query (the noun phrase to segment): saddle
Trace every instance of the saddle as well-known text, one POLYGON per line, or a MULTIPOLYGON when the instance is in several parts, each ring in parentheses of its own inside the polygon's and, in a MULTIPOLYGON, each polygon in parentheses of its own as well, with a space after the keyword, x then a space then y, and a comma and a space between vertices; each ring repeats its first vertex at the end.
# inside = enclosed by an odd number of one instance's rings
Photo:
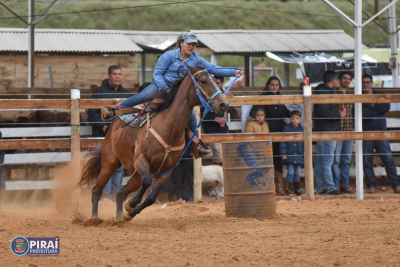
POLYGON ((146 122, 148 120, 157 113, 155 113, 154 111, 154 113, 150 113, 148 117, 147 115, 149 114, 142 114, 138 116, 138 114, 136 113, 124 115, 120 115, 119 117, 127 124, 132 127, 142 127, 146 122))

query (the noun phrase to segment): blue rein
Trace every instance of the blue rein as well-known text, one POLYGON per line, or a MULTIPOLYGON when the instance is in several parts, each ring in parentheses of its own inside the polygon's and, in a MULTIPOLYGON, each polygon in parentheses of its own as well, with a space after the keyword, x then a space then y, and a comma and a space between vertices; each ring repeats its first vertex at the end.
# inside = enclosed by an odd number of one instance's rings
MULTIPOLYGON (((211 101, 217 96, 223 92, 220 90, 215 93, 211 96, 209 101, 205 100, 201 92, 193 75, 192 75, 189 70, 189 75, 190 75, 194 83, 196 90, 198 96, 201 102, 204 107, 204 111, 202 117, 199 122, 193 134, 184 150, 179 159, 177 163, 173 166, 164 171, 156 176, 154 177, 156 178, 161 176, 177 166, 178 166, 183 156, 186 152, 188 148, 199 129, 204 120, 204 119, 208 112, 214 112, 214 110, 210 105, 211 101)), ((235 77, 234 81, 233 81, 225 92, 224 95, 225 96, 231 88, 233 84, 237 81, 238 77, 235 77)))

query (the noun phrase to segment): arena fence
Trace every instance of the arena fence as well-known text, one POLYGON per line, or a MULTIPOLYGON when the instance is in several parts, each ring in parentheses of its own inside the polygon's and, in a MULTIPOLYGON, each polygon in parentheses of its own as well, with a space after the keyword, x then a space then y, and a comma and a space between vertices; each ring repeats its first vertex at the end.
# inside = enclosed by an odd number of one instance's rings
MULTIPOLYGON (((278 142, 304 141, 305 149, 304 159, 305 163, 304 171, 305 173, 306 195, 307 199, 314 199, 314 185, 312 161, 312 142, 317 141, 340 140, 400 140, 400 131, 350 132, 312 132, 312 104, 345 103, 396 103, 400 102, 400 95, 394 94, 380 94, 378 95, 313 95, 309 96, 297 95, 259 96, 236 96, 227 100, 232 105, 261 105, 284 104, 288 103, 304 105, 304 133, 279 133, 257 134, 203 134, 202 138, 204 142, 209 143, 266 140, 278 142)), ((82 149, 92 148, 102 142, 102 138, 81 138, 80 115, 80 109, 95 109, 106 105, 111 107, 124 99, 80 99, 80 89, 71 89, 71 99, 0 99, 0 109, 71 109, 71 138, 41 139, 12 139, 0 141, 0 150, 33 149, 59 149, 64 146, 71 150, 71 161, 74 166, 80 166, 80 154, 82 149), (71 141, 66 145, 64 144, 70 139, 71 141)), ((195 175, 194 185, 201 188, 201 175, 195 175)), ((195 188, 195 200, 201 199, 201 190, 195 188)), ((357 188, 362 188, 358 181, 357 188)), ((79 172, 70 175, 75 175, 79 176, 79 172)), ((361 197, 357 196, 362 199, 363 195, 361 191, 361 197)))

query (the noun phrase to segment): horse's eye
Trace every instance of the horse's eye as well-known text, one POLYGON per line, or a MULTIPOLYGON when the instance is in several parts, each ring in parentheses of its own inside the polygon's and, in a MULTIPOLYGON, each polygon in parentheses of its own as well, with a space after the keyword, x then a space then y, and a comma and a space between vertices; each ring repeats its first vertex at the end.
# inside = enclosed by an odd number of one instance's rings
POLYGON ((206 85, 208 83, 204 80, 202 80, 201 83, 202 85, 206 85))

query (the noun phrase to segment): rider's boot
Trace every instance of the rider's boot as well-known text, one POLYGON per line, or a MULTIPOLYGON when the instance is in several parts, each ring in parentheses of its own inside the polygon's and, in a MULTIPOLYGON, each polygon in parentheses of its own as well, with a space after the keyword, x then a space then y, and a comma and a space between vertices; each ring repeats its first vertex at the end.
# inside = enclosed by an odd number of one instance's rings
POLYGON ((208 148, 203 142, 203 141, 196 136, 192 141, 191 145, 193 152, 193 154, 196 159, 204 157, 211 153, 211 150, 208 150, 208 148))
POLYGON ((142 111, 145 107, 143 104, 137 105, 131 108, 125 107, 123 107, 118 104, 119 105, 113 106, 115 107, 103 106, 101 109, 101 119, 104 121, 109 121, 113 119, 117 116, 118 116, 135 113, 142 111))
MULTIPOLYGON (((204 157, 212 152, 210 151, 212 150, 208 150, 208 148, 201 139, 199 139, 197 135, 193 137, 193 139, 191 145, 193 151, 193 155, 196 159, 204 157)), ((189 130, 188 126, 186 129, 186 142, 187 144, 193 134, 193 132, 189 130)))

